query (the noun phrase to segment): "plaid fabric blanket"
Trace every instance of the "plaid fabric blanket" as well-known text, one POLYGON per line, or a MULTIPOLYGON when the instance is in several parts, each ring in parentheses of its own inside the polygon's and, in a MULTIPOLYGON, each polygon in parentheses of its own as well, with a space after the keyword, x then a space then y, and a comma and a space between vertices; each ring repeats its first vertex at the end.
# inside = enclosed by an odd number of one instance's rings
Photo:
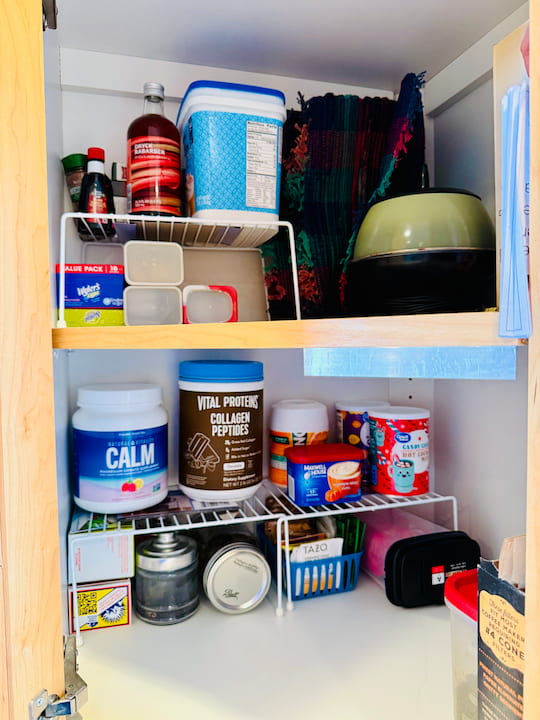
MULTIPOLYGON (((398 100, 329 94, 306 101, 299 95, 300 110, 290 110, 284 128, 280 217, 291 222, 295 231, 302 318, 343 316, 345 269, 353 249, 357 230, 369 206, 379 198, 420 189, 424 159, 424 125, 420 90, 424 76, 410 73, 403 78, 398 100)), ((279 236, 262 246, 271 319, 293 317, 294 308, 288 244, 279 236)))

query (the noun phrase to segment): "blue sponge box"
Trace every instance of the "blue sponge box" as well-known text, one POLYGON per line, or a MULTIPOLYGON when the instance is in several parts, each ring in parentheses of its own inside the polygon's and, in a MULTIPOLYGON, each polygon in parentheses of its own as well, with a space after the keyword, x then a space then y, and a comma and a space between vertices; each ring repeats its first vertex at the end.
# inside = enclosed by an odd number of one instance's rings
MULTIPOLYGON (((67 327, 98 325, 124 325, 123 301, 124 277, 124 265, 65 264, 64 269, 64 319, 67 327)), ((60 305, 61 282, 62 276, 61 267, 58 263, 56 267, 58 305, 60 305)))
MULTIPOLYGON (((65 308, 75 309, 94 308, 119 309, 123 308, 124 270, 123 265, 65 264, 65 279, 64 296, 65 308)), ((60 266, 56 265, 58 291, 60 294, 60 266)))

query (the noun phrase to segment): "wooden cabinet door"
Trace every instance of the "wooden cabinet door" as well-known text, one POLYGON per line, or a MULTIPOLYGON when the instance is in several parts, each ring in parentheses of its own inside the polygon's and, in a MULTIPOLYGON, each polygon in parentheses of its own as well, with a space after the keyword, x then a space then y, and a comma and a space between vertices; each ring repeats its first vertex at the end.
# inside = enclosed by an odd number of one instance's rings
POLYGON ((62 695, 64 691, 61 594, 55 465, 55 448, 50 307, 45 123, 41 2, 37 0, 3 0, 0 30, 0 75, 1 79, 0 126, 0 549, 0 720, 27 720, 29 701, 43 689, 62 695))

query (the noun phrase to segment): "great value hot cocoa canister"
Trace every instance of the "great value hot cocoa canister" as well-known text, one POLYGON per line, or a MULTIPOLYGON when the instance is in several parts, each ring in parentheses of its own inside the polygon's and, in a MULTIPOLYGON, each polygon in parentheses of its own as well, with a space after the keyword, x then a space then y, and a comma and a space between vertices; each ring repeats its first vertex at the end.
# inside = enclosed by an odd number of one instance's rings
POLYGON ((255 361, 215 360, 196 360, 179 363, 179 479, 181 487, 188 497, 201 501, 217 501, 226 500, 237 502, 253 496, 262 482, 263 402, 263 364, 255 361))
POLYGON ((430 486, 429 468, 430 464, 429 435, 429 425, 430 413, 427 409, 403 406, 390 406, 386 408, 375 408, 369 411, 370 432, 375 462, 375 471, 373 475, 373 490, 383 494, 416 496, 429 492, 430 486))

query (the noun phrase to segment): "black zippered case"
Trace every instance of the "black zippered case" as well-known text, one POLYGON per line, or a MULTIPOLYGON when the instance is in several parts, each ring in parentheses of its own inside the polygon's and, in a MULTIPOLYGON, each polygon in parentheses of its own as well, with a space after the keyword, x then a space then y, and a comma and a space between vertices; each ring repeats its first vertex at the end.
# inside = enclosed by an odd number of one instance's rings
POLYGON ((444 603, 444 584, 447 577, 456 572, 477 567, 480 557, 480 549, 478 543, 462 531, 447 531, 405 538, 397 541, 390 546, 385 557, 385 588, 387 597, 392 604, 408 608, 444 603))

